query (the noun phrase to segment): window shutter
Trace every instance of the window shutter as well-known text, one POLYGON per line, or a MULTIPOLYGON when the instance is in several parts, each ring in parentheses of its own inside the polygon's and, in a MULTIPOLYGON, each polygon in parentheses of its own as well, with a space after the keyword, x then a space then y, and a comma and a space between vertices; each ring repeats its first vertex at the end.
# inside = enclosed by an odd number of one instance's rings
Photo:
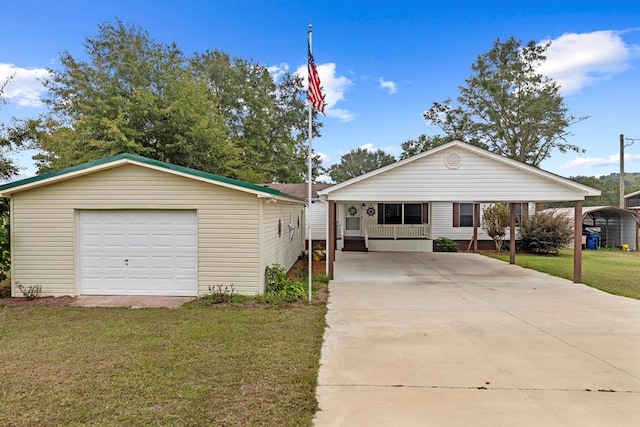
POLYGON ((453 202, 453 227, 459 227, 459 203, 455 202, 454 204, 453 202))
POLYGON ((529 205, 529 203, 522 203, 521 212, 522 221, 524 221, 528 219, 529 217, 528 211, 529 205))
POLYGON ((429 204, 427 203, 423 203, 422 206, 422 221, 424 224, 428 224, 429 222, 429 204))
POLYGON ((378 203, 378 224, 383 224, 384 222, 384 204, 382 203, 378 203))

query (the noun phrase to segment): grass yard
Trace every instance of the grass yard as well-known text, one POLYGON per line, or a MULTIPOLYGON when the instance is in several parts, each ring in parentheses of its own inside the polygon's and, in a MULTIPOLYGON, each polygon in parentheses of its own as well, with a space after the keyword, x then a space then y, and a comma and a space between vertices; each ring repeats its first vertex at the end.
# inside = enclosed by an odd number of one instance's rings
MULTIPOLYGON (((614 250, 584 250, 583 255, 583 268, 582 279, 583 283, 609 293, 633 298, 640 299, 640 252, 625 252, 614 250)), ((525 268, 529 268, 556 276, 572 280, 573 268, 573 250, 562 250, 558 256, 550 256, 523 254, 516 254, 516 264, 525 268)), ((483 253, 487 255, 508 262, 509 258, 508 253, 483 253)))
POLYGON ((0 426, 152 425, 299 426, 310 425, 317 406, 315 391, 325 319, 326 305, 320 304, 285 308, 207 307, 195 305, 174 309, 81 308, 44 306, 0 308, 0 426))

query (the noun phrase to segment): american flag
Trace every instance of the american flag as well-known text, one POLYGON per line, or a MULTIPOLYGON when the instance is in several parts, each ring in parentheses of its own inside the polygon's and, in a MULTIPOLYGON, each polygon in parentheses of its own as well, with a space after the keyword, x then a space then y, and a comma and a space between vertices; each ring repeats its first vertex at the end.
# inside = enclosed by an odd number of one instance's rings
POLYGON ((321 83, 310 47, 308 45, 308 80, 309 78, 308 87, 308 98, 311 104, 317 108, 320 112, 324 114, 324 97, 321 90, 321 83))

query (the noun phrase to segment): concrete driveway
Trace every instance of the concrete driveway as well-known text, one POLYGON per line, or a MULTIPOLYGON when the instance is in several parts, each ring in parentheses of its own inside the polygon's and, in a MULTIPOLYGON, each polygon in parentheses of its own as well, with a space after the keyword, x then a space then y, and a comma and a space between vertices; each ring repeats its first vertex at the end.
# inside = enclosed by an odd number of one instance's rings
POLYGON ((317 390, 320 409, 315 418, 316 426, 640 426, 640 301, 611 295, 591 288, 474 254, 428 253, 339 253, 335 268, 336 280, 330 282, 329 308, 317 390))

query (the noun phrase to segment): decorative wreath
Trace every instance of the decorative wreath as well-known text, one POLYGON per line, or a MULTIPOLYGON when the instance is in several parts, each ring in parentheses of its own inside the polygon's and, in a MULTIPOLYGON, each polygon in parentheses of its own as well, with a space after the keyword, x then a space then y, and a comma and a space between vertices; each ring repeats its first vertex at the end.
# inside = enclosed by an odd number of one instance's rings
POLYGON ((370 206, 371 207, 368 207, 367 211, 366 211, 369 217, 370 216, 374 216, 376 212, 375 208, 374 208, 370 206))
POLYGON ((356 207, 354 206, 352 206, 348 208, 348 212, 350 216, 355 216, 357 213, 358 212, 356 207))

